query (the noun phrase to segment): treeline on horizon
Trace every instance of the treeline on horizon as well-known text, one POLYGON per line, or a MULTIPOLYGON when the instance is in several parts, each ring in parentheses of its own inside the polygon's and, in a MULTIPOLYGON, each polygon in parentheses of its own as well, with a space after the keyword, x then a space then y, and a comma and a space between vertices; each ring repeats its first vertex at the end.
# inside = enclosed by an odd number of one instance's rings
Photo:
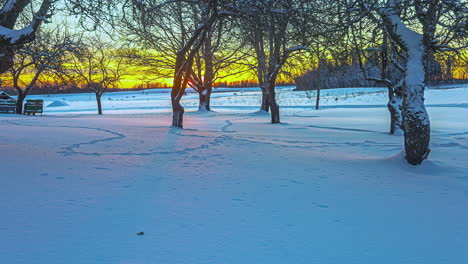
MULTIPOLYGON (((72 84, 58 84, 50 82, 43 82, 35 85, 31 92, 31 95, 61 94, 88 93, 92 92, 89 89, 80 85, 72 84)), ((107 92, 141 91, 153 89, 171 89, 171 85, 159 82, 152 82, 148 83, 143 83, 139 85, 136 85, 130 88, 108 88, 107 92)), ((240 81, 224 82, 218 82, 213 85, 214 88, 244 88, 259 87, 259 83, 254 80, 238 80, 240 81)), ((10 95, 17 96, 17 91, 11 86, 2 86, 0 90, 4 91, 10 95)), ((296 83, 292 82, 278 82, 277 86, 296 86, 296 83)))
MULTIPOLYGON (((46 83, 35 85, 35 86, 30 95, 66 94, 87 93, 92 93, 89 89, 78 85, 46 83)), ((245 81, 221 82, 217 83, 212 87, 216 88, 246 88, 259 87, 258 83, 252 80, 247 80, 245 81)), ((159 85, 137 85, 131 88, 110 88, 106 91, 108 92, 143 91, 153 89, 171 89, 170 85, 159 83, 159 85)), ((457 79, 453 78, 447 79, 435 78, 428 81, 426 85, 433 87, 447 85, 455 85, 468 84, 468 78, 464 79, 457 79)), ((275 86, 293 86, 297 88, 295 90, 299 91, 316 90, 313 86, 314 82, 301 83, 299 80, 295 82, 280 82, 275 86)), ((337 87, 324 87, 320 89, 339 89, 359 87, 385 87, 381 84, 375 84, 374 82, 370 82, 371 85, 365 85, 368 83, 357 82, 353 85, 349 82, 350 85, 340 85, 337 87)), ((17 96, 17 91, 11 86, 2 86, 0 90, 5 92, 13 96, 17 96)), ((297 79, 305 78, 314 73, 310 72, 300 77, 297 79)))
MULTIPOLYGON (((296 78, 294 83, 298 90, 309 90, 326 89, 353 87, 385 87, 384 83, 380 83, 370 79, 366 78, 363 69, 364 68, 373 75, 379 75, 379 60, 375 58, 370 58, 360 66, 359 60, 355 54, 350 54, 350 58, 346 57, 340 59, 332 58, 322 59, 320 65, 296 78), (320 86, 318 81, 320 78, 320 86)), ((426 64, 425 83, 429 86, 433 86, 468 83, 468 68, 462 66, 462 62, 451 56, 436 56, 432 55, 428 57, 426 64), (454 68, 460 69, 456 75, 454 72, 454 68)), ((391 65, 389 68, 398 78, 402 78, 401 73, 391 65)))

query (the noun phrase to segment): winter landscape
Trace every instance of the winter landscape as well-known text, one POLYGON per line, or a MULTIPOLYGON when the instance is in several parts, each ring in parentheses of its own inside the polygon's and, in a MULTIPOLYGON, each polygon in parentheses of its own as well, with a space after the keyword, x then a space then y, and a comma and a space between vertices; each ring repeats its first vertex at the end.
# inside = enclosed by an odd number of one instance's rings
MULTIPOLYGON (((451 89, 431 89, 426 92, 432 127, 431 158, 418 167, 405 164, 402 149, 402 136, 388 135, 388 111, 385 106, 386 94, 377 89, 365 88, 355 96, 345 95, 346 89, 328 92, 333 96, 323 98, 323 110, 315 111, 305 100, 297 102, 298 107, 283 107, 283 124, 271 127, 269 115, 252 111, 261 99, 261 92, 214 93, 214 113, 191 111, 186 114, 186 130, 169 128, 170 116, 169 93, 114 93, 106 95, 103 117, 88 112, 94 100, 85 95, 50 97, 50 102, 61 100, 70 106, 46 107, 43 117, 0 115, 2 178, 0 206, 2 213, 0 260, 4 263, 463 263, 467 260, 468 222, 468 86, 451 89), (146 108, 146 103, 162 107, 146 108)), ((285 91, 286 98, 304 98, 303 92, 285 91)), ((197 98, 188 94, 185 106, 192 106, 197 98)))
POLYGON ((468 4, 463 0, 316 0, 0 0, 0 264, 229 264, 249 263, 281 264, 455 264, 468 263, 468 4))

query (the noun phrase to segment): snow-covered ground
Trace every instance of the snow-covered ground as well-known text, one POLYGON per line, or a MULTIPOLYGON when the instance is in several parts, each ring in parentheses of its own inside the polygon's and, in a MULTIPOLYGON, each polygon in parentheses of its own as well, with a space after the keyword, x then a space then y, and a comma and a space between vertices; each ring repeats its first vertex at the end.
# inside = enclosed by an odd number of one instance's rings
MULTIPOLYGON (((157 89, 153 90, 130 92, 118 92, 103 94, 103 108, 105 113, 112 114, 158 113, 171 111, 170 89, 157 89)), ((335 108, 386 108, 387 99, 386 88, 348 88, 340 89, 321 90, 321 103, 324 109, 335 108)), ((248 113, 258 110, 258 106, 261 102, 260 88, 248 88, 236 89, 220 88, 213 91, 212 98, 212 105, 217 111, 225 112, 248 113)), ((46 114, 92 114, 96 112, 96 103, 94 94, 82 93, 83 94, 57 95, 37 95, 29 96, 28 99, 44 99, 46 114)), ((311 93, 308 99, 304 91, 293 91, 294 87, 280 87, 277 91, 277 100, 284 110, 291 109, 296 110, 313 108, 315 103, 315 92, 311 93)), ((455 86, 459 89, 451 89, 448 94, 445 89, 431 89, 427 91, 428 97, 426 104, 430 106, 452 106, 468 102, 458 100, 459 96, 464 96, 468 90, 468 86, 455 86), (446 98, 447 93, 450 97, 446 98)), ((182 104, 189 110, 198 110, 198 94, 189 90, 187 94, 182 100, 182 104)), ((449 86, 441 88, 452 88, 449 86)))
MULTIPOLYGON (((107 94, 104 98, 105 116, 94 115, 94 98, 86 94, 43 97, 48 103, 63 102, 69 106, 48 107, 43 117, 0 114, 0 263, 30 264, 145 263, 191 263, 318 263, 427 264, 468 263, 468 88, 428 90, 426 102, 432 125, 431 158, 418 167, 407 166, 400 152, 403 138, 386 134, 389 125, 385 89, 348 89, 323 91, 323 110, 311 110, 315 98, 307 99, 304 92, 292 92, 292 87, 279 91, 278 99, 282 107, 282 125, 269 125, 269 116, 252 112, 258 109, 259 93, 256 89, 213 93, 214 113, 187 112, 185 116, 185 130, 169 128, 171 120, 169 94, 158 91, 107 94)), ((189 93, 183 103, 189 109, 196 109, 197 95, 189 93)))

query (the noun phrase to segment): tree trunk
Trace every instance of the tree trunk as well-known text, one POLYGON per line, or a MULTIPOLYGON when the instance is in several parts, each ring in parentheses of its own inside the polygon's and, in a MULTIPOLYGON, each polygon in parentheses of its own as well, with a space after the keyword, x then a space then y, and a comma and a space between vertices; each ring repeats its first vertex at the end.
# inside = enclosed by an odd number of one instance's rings
POLYGON ((316 102, 315 109, 318 110, 319 110, 320 98, 320 90, 321 92, 320 88, 317 89, 316 102))
POLYGON ((23 114, 23 109, 24 101, 26 97, 26 94, 19 93, 16 101, 16 114, 23 114))
POLYGON ((211 87, 203 87, 203 89, 199 89, 199 111, 211 111, 210 106, 211 87))
POLYGON ((276 102, 276 100, 274 100, 274 101, 270 103, 271 113, 271 120, 272 124, 275 124, 280 123, 280 117, 279 106, 276 102))
POLYGON ((204 111, 210 111, 209 101, 208 103, 207 101, 207 96, 202 93, 206 93, 206 91, 202 91, 200 92, 199 93, 199 108, 198 110, 203 112, 204 111))
POLYGON ((266 89, 267 88, 261 87, 262 91, 262 101, 260 111, 262 111, 269 112, 270 108, 270 106, 269 97, 266 89))
POLYGON ((269 106, 271 110, 271 120, 272 124, 275 124, 280 123, 280 117, 279 106, 276 101, 275 90, 275 82, 273 82, 268 85, 268 93, 267 95, 269 106))
POLYGON ((391 121, 390 126, 390 134, 404 135, 403 134, 402 113, 401 109, 402 105, 402 101, 400 97, 398 96, 393 96, 389 101, 387 105, 388 109, 389 109, 391 121))
POLYGON ((183 121, 184 109, 180 103, 180 101, 185 91, 185 87, 186 83, 184 83, 184 73, 181 73, 182 67, 177 65, 183 65, 183 56, 178 55, 176 66, 176 72, 174 76, 174 82, 173 87, 171 93, 171 101, 173 113, 173 117, 172 126, 183 128, 183 121))
POLYGON ((424 66, 423 62, 425 53, 425 49, 421 42, 421 45, 408 47, 408 67, 405 79, 405 85, 403 85, 403 124, 405 135, 405 146, 406 160, 413 165, 419 165, 427 158, 430 151, 429 147, 430 137, 430 121, 424 104, 425 74, 424 66))
POLYGON ((212 41, 212 32, 208 32, 207 36, 204 43, 202 50, 203 57, 205 62, 205 72, 203 80, 203 84, 202 86, 203 90, 200 94, 200 102, 199 111, 211 111, 210 106, 210 98, 215 75, 214 70, 214 65, 213 61, 214 55, 212 41))
POLYGON ((402 23, 401 19, 398 14, 394 13, 388 17, 390 24, 389 30, 393 31, 395 41, 399 42, 402 47, 407 51, 407 67, 402 91, 403 103, 403 110, 402 114, 405 139, 405 159, 412 165, 420 165, 428 156, 430 151, 429 147, 430 137, 430 121, 424 103, 425 77, 425 71, 424 62, 427 52, 422 35, 412 30, 402 23))
POLYGON ((211 111, 211 104, 210 106, 211 101, 211 97, 212 89, 211 85, 207 88, 205 97, 206 107, 208 111, 211 111))
POLYGON ((405 139, 405 146, 406 160, 413 165, 419 165, 427 158, 430 151, 429 147, 430 137, 430 121, 424 105, 424 85, 420 84, 410 83, 406 89, 404 89, 403 98, 403 123, 405 139))
POLYGON ((98 111, 98 115, 102 115, 102 108, 101 99, 101 95, 97 94, 96 93, 96 98, 98 111))
MULTIPOLYGON (((318 60, 317 75, 317 82, 316 80, 317 85, 317 89, 316 104, 315 109, 318 110, 319 110, 320 103, 320 99, 321 83, 321 69, 322 67, 320 55, 318 60)), ((319 49, 319 46, 317 42, 317 49, 319 49)))
POLYGON ((172 126, 183 128, 183 121, 184 109, 180 103, 176 102, 173 101, 173 107, 172 105, 173 113, 173 119, 172 126))

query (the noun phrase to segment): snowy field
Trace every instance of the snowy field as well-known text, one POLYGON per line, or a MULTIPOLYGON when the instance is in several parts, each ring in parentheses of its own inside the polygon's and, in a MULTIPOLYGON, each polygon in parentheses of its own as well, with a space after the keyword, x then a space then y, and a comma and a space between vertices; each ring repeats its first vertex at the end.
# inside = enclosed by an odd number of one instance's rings
MULTIPOLYGON (((171 112, 170 89, 156 89, 147 91, 125 92, 117 92, 104 94, 102 99, 104 113, 111 114, 163 113, 171 112)), ((344 89, 321 90, 321 103, 323 109, 338 108, 386 108, 387 98, 386 88, 348 88, 344 89)), ((236 89, 220 88, 213 91, 211 103, 217 112, 251 113, 257 111, 261 102, 261 92, 259 88, 248 88, 236 89)), ((67 114, 93 114, 97 112, 96 103, 94 94, 82 93, 83 94, 57 95, 37 95, 29 96, 28 99, 43 99, 46 107, 45 112, 50 115, 67 114)), ((467 106, 468 100, 460 101, 458 96, 465 96, 468 86, 447 86, 439 89, 432 89, 427 92, 428 96, 426 104, 430 106, 438 107, 467 106), (445 91, 450 87, 450 92, 445 91), (446 98, 448 93, 451 98, 446 98)), ((279 87, 277 91, 277 99, 283 110, 295 112, 297 110, 303 110, 313 108, 315 103, 315 92, 311 93, 311 98, 307 98, 305 91, 293 91, 294 87, 279 87)), ((188 88, 188 93, 182 98, 182 103, 188 111, 198 109, 198 94, 188 88)))
POLYGON ((2 167, 0 175, 0 263, 11 264, 137 264, 200 264, 204 263, 311 264, 460 264, 468 261, 468 87, 450 89, 431 89, 426 92, 432 131, 430 159, 417 168, 404 163, 401 151, 404 137, 388 135, 389 123, 385 89, 373 88, 323 90, 323 110, 312 110, 315 98, 308 99, 303 92, 293 92, 291 87, 278 91, 278 100, 282 107, 282 124, 272 126, 269 115, 255 113, 261 99, 257 89, 218 92, 213 94, 213 113, 195 113, 198 101, 196 93, 188 93, 183 102, 187 109, 183 130, 170 128, 171 117, 169 91, 124 92, 103 95, 104 116, 95 115, 95 100, 89 94, 29 97, 45 99, 45 104, 66 105, 46 107, 43 117, 0 114, 0 159, 2 167))

